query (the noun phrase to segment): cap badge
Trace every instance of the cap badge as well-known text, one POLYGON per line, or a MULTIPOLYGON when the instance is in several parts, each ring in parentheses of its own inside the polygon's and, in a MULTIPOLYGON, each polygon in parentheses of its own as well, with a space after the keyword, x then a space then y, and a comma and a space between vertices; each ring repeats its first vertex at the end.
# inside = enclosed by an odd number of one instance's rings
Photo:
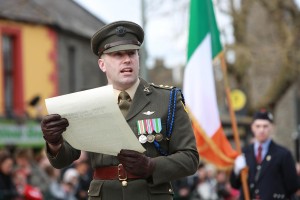
POLYGON ((123 37, 126 33, 127 32, 125 27, 121 26, 118 26, 116 29, 116 35, 120 37, 123 37))
POLYGON ((268 115, 269 119, 273 121, 273 115, 270 113, 268 113, 268 115))

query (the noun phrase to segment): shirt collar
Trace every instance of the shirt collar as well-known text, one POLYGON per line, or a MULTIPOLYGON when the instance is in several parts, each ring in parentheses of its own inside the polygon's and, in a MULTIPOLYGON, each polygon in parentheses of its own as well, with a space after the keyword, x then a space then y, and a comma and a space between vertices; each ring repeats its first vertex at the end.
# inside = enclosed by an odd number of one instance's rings
POLYGON ((267 139, 269 140, 264 141, 266 142, 260 143, 257 141, 255 141, 254 145, 255 149, 259 149, 258 148, 261 143, 262 149, 268 149, 271 142, 271 139, 267 139))
MULTIPOLYGON (((140 78, 139 80, 138 78, 134 85, 129 88, 126 90, 125 90, 129 95, 132 100, 138 87, 140 82, 140 78)), ((116 89, 114 89, 114 94, 115 92, 116 99, 118 99, 118 97, 121 91, 116 89)))

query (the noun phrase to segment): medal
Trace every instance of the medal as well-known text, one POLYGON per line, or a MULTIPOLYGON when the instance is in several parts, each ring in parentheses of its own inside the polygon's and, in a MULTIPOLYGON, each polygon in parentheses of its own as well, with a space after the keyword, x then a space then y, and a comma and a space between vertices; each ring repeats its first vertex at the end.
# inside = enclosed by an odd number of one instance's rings
POLYGON ((144 123, 146 127, 146 131, 148 134, 152 134, 153 130, 153 126, 152 119, 146 119, 145 118, 144 123))
POLYGON ((159 142, 162 141, 163 137, 164 136, 160 133, 157 133, 155 136, 155 140, 159 142))
POLYGON ((144 120, 139 120, 137 121, 138 135, 145 134, 145 129, 144 120))
POLYGON ((160 133, 162 129, 161 120, 160 118, 154 118, 156 119, 152 119, 153 128, 156 133, 160 133))
POLYGON ((139 142, 143 144, 147 142, 147 137, 143 134, 139 136, 139 142))
POLYGON ((147 136, 147 140, 150 144, 151 143, 155 140, 155 136, 151 134, 147 136))

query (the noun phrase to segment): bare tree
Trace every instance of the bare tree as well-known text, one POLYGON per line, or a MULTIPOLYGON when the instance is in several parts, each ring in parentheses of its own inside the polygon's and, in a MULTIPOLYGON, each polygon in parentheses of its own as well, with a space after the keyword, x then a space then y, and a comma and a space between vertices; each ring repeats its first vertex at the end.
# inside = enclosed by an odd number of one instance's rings
MULTIPOLYGON (((227 45, 227 49, 235 52, 235 63, 228 63, 228 72, 235 80, 237 85, 243 88, 247 88, 246 92, 248 97, 253 96, 253 80, 255 77, 251 76, 251 68, 265 68, 269 66, 269 63, 273 63, 275 74, 267 70, 263 72, 266 76, 271 75, 270 79, 265 90, 254 89, 261 94, 255 97, 258 99, 249 102, 248 107, 249 113, 263 107, 273 110, 289 88, 299 79, 300 69, 300 11, 294 0, 240 0, 238 7, 235 0, 229 0, 229 14, 232 18, 232 23, 234 30, 234 36, 235 40, 234 44, 227 45), (253 23, 251 26, 251 19, 256 13, 258 6, 262 9, 264 13, 266 21, 260 18, 254 22, 257 27, 261 23, 270 24, 271 31, 267 38, 259 37, 259 32, 255 35, 248 29, 253 29, 253 23), (265 55, 263 62, 253 64, 255 60, 261 55, 265 55), (272 43, 264 43, 264 41, 272 41, 272 43), (259 50, 257 47, 261 42, 259 50), (276 63, 271 61, 275 59, 276 63)), ((266 32, 268 27, 263 27, 258 31, 266 32)))

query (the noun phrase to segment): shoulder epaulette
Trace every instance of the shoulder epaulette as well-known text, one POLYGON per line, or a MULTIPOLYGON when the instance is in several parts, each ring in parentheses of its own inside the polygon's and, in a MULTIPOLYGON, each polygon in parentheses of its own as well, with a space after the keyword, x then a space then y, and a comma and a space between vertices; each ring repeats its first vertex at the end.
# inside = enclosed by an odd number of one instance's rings
POLYGON ((158 88, 166 89, 170 90, 176 87, 173 86, 163 85, 157 85, 153 83, 151 83, 152 86, 158 88))

